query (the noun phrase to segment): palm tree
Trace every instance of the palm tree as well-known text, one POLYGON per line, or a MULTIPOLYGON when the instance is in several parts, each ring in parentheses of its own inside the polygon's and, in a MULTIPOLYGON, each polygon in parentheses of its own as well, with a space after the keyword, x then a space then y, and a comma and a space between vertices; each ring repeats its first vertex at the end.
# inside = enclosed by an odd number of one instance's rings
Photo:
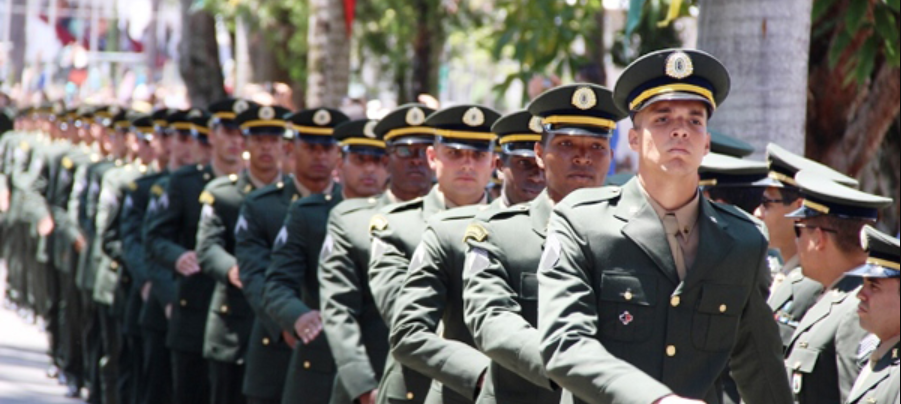
POLYGON ((345 21, 344 2, 333 0, 310 0, 310 19, 308 41, 309 45, 307 87, 306 92, 307 100, 306 104, 308 108, 323 107, 336 107, 340 105, 342 99, 347 93, 349 81, 350 57, 350 40, 345 21))

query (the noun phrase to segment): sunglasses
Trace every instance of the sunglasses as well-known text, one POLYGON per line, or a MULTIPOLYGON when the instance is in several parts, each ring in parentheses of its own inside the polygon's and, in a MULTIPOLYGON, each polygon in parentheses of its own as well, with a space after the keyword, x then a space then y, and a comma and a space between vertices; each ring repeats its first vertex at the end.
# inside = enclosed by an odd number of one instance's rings
POLYGON ((784 204, 785 201, 782 199, 771 199, 764 197, 763 197, 760 202, 761 206, 765 209, 770 209, 771 206, 775 204, 784 204))
POLYGON ((392 146, 390 151, 399 157, 404 159, 423 158, 426 154, 426 148, 422 147, 413 147, 405 145, 392 146))
POLYGON ((801 238, 802 229, 819 229, 824 232, 829 233, 837 234, 837 230, 827 228, 820 226, 809 226, 805 224, 801 223, 795 223, 794 228, 795 233, 797 238, 801 238))

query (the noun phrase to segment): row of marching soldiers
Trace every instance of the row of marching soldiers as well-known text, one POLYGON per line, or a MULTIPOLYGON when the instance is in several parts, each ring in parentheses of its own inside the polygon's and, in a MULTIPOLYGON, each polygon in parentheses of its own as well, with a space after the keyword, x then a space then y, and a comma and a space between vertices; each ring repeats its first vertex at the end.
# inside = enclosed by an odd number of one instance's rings
POLYGON ((65 111, 40 108, 19 114, 15 129, 0 140, 5 181, 3 253, 10 270, 10 302, 46 319, 54 363, 73 397, 88 387, 88 403, 490 404, 899 403, 898 357, 901 248, 897 240, 872 228, 891 199, 859 192, 856 180, 772 144, 765 163, 748 160, 754 149, 737 139, 706 133, 707 121, 729 93, 729 74, 718 60, 701 52, 675 49, 648 54, 626 69, 613 91, 590 84, 565 85, 539 96, 525 110, 503 116, 480 105, 461 105, 434 111, 423 105, 403 105, 380 120, 350 120, 339 111, 324 108, 295 112, 232 98, 200 108, 135 116, 116 107, 86 107, 65 111), (640 158, 637 177, 607 176, 612 156, 610 138, 618 120, 632 119, 628 142, 640 158), (505 180, 496 198, 486 188, 495 169, 505 180))

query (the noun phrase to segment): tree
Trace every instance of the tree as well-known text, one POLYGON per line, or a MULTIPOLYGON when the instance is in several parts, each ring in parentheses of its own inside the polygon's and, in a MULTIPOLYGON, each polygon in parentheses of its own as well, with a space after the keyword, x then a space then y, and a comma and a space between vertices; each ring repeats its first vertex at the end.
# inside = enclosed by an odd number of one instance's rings
POLYGON ((699 34, 698 47, 716 56, 728 67, 732 78, 732 91, 727 102, 718 109, 711 122, 711 128, 743 138, 757 147, 757 155, 761 156, 768 142, 775 142, 791 151, 802 153, 804 148, 806 119, 808 58, 811 28, 811 0, 756 0, 734 1, 700 0, 699 34))
POLYGON ((204 108, 212 102, 225 98, 224 80, 217 46, 214 17, 207 11, 194 5, 194 0, 180 0, 182 15, 182 34, 179 46, 179 70, 187 88, 190 101, 193 106, 204 108))
POLYGON ((350 58, 350 40, 345 21, 344 2, 329 0, 310 0, 310 17, 308 41, 309 43, 306 103, 308 107, 338 107, 347 93, 349 82, 350 58))

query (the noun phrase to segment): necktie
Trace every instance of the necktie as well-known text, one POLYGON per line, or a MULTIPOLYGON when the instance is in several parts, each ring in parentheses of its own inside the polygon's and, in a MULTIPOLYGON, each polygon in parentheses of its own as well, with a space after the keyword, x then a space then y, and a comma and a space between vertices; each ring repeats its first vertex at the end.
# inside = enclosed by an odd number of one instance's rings
POLYGON ((686 268, 685 261, 682 249, 678 239, 680 232, 680 228, 675 215, 671 213, 664 216, 663 222, 667 237, 673 256, 678 274, 680 279, 684 280, 686 276, 686 268))

